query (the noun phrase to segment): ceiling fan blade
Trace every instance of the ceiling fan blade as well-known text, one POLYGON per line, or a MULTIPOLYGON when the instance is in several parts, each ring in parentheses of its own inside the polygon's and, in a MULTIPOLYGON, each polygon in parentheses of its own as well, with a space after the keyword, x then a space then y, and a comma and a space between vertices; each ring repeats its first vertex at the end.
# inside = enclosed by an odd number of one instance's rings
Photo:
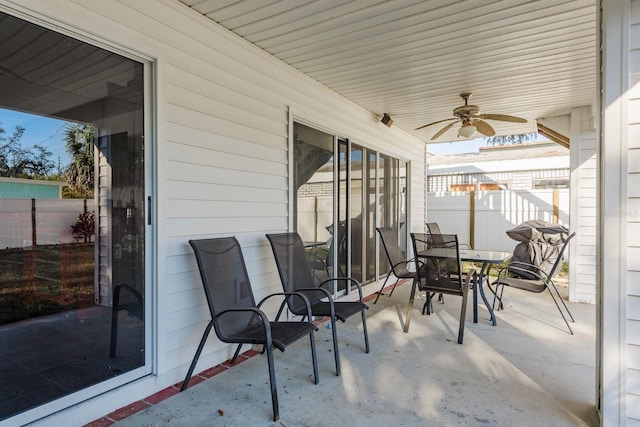
POLYGON ((493 136, 495 135, 495 131, 487 122, 477 119, 472 121, 472 125, 476 126, 477 131, 485 136, 493 136))
POLYGON ((414 130, 419 130, 430 126, 436 124, 447 121, 452 120, 456 120, 458 119, 454 117, 454 118, 445 119, 433 122, 419 127, 414 130))
POLYGON ((436 133, 431 139, 432 141, 436 139, 441 136, 450 129, 457 123, 461 120, 459 120, 449 124, 436 133))
POLYGON ((482 114, 476 117, 478 118, 485 119, 503 121, 519 123, 526 123, 527 121, 526 119, 518 117, 500 114, 482 114))

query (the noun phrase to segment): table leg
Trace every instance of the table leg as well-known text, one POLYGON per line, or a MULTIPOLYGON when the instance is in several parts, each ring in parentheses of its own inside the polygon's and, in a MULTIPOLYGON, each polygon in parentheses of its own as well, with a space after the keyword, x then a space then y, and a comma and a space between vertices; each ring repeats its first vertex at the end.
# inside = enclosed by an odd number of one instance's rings
POLYGON ((407 333, 409 329, 410 319, 414 301, 416 291, 417 287, 417 281, 418 280, 414 279, 411 290, 407 313, 403 332, 407 333))
POLYGON ((485 275, 489 275, 488 274, 490 266, 490 263, 483 263, 480 271, 478 287, 479 287, 480 294, 490 314, 491 321, 493 326, 497 324, 495 315, 492 307, 489 303, 484 292, 483 286, 484 280, 485 275))
POLYGON ((473 322, 478 324, 478 274, 474 270, 473 285, 473 322))

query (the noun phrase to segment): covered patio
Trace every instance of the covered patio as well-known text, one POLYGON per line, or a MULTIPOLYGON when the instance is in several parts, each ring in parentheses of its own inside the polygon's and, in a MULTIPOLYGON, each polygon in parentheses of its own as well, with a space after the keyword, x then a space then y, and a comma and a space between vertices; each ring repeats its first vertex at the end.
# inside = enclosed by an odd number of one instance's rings
POLYGON ((415 302, 410 332, 404 335, 402 328, 410 286, 406 283, 397 288, 392 297, 382 296, 375 306, 369 297, 368 321, 372 350, 370 354, 364 354, 359 322, 353 320, 339 325, 343 374, 335 377, 331 352, 331 335, 325 321, 317 334, 320 383, 313 385, 308 351, 299 347, 309 345, 303 340, 275 358, 282 418, 274 424, 272 417, 265 355, 249 352, 250 357, 230 368, 227 362, 195 376, 189 389, 182 393, 174 386, 95 421, 90 426, 105 426, 117 421, 117 426, 208 425, 246 426, 273 425, 299 426, 348 424, 355 426, 422 425, 475 425, 598 426, 593 386, 595 379, 595 305, 569 303, 576 320, 573 337, 568 334, 560 317, 548 296, 517 291, 508 292, 504 311, 498 311, 498 327, 491 326, 486 309, 481 308, 479 323, 473 324, 469 306, 464 345, 456 344, 459 298, 446 296, 444 305, 436 303, 434 316, 421 316, 419 312, 425 296, 415 302))

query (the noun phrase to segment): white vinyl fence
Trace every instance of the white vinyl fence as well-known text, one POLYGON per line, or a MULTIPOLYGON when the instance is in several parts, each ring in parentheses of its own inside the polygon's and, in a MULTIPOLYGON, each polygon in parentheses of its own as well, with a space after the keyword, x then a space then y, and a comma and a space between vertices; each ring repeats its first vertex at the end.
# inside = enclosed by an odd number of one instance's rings
POLYGON ((559 224, 569 227, 569 216, 570 196, 569 189, 543 189, 539 190, 506 190, 467 192, 447 192, 427 193, 427 222, 437 222, 443 233, 457 234, 461 243, 472 243, 475 249, 504 251, 512 252, 517 243, 506 235, 505 231, 510 229, 527 220, 538 219, 553 223, 557 220, 559 224), (470 231, 473 225, 473 237, 470 231))
POLYGON ((34 246, 34 239, 36 245, 67 243, 75 242, 71 226, 75 225, 79 215, 85 211, 95 211, 95 200, 71 199, 0 199, 0 249, 34 246))

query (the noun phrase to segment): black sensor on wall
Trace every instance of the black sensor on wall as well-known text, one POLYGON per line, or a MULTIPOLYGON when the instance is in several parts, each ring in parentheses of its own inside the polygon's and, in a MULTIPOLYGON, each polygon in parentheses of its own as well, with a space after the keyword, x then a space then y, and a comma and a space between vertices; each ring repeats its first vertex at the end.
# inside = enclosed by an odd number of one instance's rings
POLYGON ((384 113, 383 118, 382 116, 381 122, 387 126, 387 127, 391 127, 391 126, 393 123, 393 121, 390 116, 386 113, 384 113))

